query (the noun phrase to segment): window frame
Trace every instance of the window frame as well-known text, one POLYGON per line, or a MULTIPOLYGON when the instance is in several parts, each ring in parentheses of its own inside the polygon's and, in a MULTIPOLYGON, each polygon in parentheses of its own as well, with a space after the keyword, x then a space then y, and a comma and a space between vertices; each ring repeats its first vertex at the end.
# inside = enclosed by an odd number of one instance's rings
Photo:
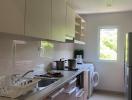
POLYGON ((97 41, 98 47, 98 51, 97 55, 98 59, 97 57, 98 62, 118 62, 118 40, 119 34, 118 36, 119 30, 119 26, 102 26, 98 27, 98 35, 97 39, 98 37, 97 41), (107 29, 117 28, 118 29, 117 36, 117 59, 115 60, 106 60, 100 59, 100 29, 104 29, 102 28, 107 29))

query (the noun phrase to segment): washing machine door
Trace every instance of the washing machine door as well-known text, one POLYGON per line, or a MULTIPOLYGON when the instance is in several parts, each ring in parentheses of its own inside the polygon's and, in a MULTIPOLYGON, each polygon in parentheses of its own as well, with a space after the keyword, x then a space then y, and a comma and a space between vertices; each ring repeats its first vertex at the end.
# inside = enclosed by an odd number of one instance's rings
POLYGON ((93 87, 96 87, 99 83, 99 76, 98 72, 93 72, 92 83, 93 81, 93 87))

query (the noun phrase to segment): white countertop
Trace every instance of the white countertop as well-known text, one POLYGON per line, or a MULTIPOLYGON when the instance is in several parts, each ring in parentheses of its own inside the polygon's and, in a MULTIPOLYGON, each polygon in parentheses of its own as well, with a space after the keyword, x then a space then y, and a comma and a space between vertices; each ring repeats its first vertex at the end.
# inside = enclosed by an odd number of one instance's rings
POLYGON ((46 88, 41 91, 36 92, 36 93, 25 96, 22 96, 22 97, 18 99, 14 99, 2 97, 0 97, 0 100, 42 100, 43 99, 52 92, 58 88, 63 85, 70 80, 78 75, 84 71, 84 69, 76 71, 58 71, 61 72, 64 76, 54 83, 46 87, 46 88))

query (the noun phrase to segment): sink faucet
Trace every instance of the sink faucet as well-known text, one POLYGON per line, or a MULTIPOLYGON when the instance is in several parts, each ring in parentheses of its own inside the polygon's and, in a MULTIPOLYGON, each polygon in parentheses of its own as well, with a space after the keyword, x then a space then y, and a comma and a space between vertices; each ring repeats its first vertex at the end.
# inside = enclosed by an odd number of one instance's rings
POLYGON ((21 76, 22 78, 26 76, 28 73, 33 72, 34 72, 34 70, 30 70, 28 71, 21 76))
POLYGON ((34 72, 34 70, 30 70, 28 71, 21 76, 16 80, 14 81, 17 82, 22 78, 25 77, 28 73, 33 72, 34 72))

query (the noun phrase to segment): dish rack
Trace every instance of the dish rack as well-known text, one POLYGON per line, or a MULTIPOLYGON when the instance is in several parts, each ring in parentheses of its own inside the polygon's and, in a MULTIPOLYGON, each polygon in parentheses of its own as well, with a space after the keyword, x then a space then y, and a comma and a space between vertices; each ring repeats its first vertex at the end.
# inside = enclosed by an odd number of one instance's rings
POLYGON ((15 77, 13 76, 4 76, 0 77, 0 96, 8 97, 12 98, 16 98, 20 96, 25 94, 30 91, 33 90, 37 83, 38 83, 39 79, 26 78, 22 78, 18 80, 18 77, 13 78, 15 77))

